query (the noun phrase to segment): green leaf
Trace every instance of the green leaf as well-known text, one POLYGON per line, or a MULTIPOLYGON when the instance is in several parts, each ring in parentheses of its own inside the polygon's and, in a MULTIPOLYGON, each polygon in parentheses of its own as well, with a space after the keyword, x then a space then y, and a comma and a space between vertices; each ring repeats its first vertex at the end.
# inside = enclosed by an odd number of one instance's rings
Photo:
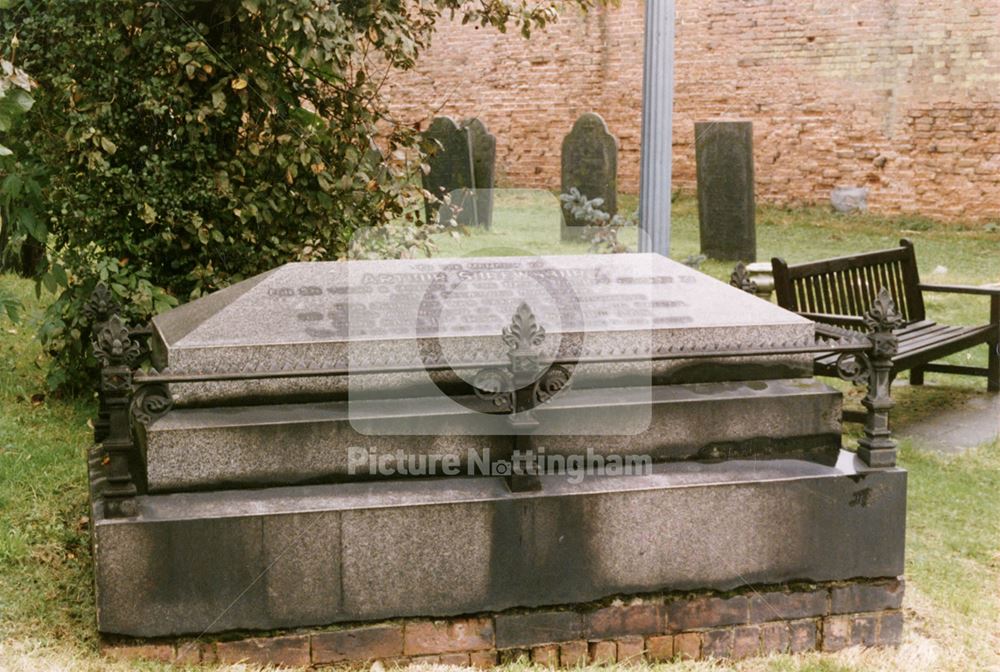
POLYGON ((12 173, 5 178, 0 188, 0 192, 6 197, 11 200, 16 199, 20 196, 23 185, 23 181, 19 175, 12 173))
POLYGON ((22 229, 29 235, 40 243, 46 243, 48 234, 47 229, 44 223, 39 221, 34 213, 31 209, 22 206, 14 209, 13 214, 15 220, 22 229))
POLYGON ((62 265, 58 264, 52 264, 51 273, 55 281, 62 287, 68 287, 69 283, 66 271, 62 265))
POLYGON ((0 145, 0 157, 5 156, 9 156, 13 155, 13 154, 12 150, 1 144, 0 145))
POLYGON ((117 147, 113 141, 106 137, 102 136, 100 140, 101 147, 107 153, 111 155, 115 154, 117 150, 117 147))

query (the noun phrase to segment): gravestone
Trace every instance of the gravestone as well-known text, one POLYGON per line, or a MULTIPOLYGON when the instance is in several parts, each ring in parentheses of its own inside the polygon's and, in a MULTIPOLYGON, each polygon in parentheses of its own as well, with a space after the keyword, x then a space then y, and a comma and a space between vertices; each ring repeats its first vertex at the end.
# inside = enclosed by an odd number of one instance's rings
POLYGON ((752 123, 739 121, 712 121, 695 123, 698 198, 701 244, 701 252, 711 259, 750 262, 756 261, 756 243, 753 138, 752 123))
MULTIPOLYGON (((580 117, 564 140, 562 147, 562 176, 561 189, 563 194, 568 194, 574 188, 590 200, 599 198, 604 200, 599 209, 613 216, 617 213, 617 165, 618 141, 610 132, 603 118, 595 113, 585 113, 580 117)), ((564 209, 562 235, 563 240, 577 240, 586 235, 587 222, 579 221, 564 209)))
POLYGON ((429 170, 423 177, 424 188, 437 198, 451 197, 450 206, 429 201, 426 206, 427 221, 437 223, 454 217, 459 224, 465 226, 476 226, 479 222, 474 188, 475 182, 470 134, 467 128, 461 127, 450 117, 436 117, 423 135, 429 170))
POLYGON ((484 123, 478 117, 463 122, 463 127, 468 129, 472 154, 474 182, 476 196, 479 225, 487 229, 492 227, 494 203, 495 175, 496 165, 496 137, 490 133, 484 123))

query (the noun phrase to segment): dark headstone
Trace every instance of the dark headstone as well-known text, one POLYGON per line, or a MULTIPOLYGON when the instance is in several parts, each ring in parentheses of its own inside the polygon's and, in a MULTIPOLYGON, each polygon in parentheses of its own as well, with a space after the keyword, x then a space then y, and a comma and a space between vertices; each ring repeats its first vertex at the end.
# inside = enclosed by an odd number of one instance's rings
POLYGON ((753 146, 752 122, 733 122, 716 121, 695 123, 699 216, 702 253, 712 259, 751 262, 756 261, 756 241, 753 146))
POLYGON ((487 229, 492 226, 495 180, 496 150, 496 137, 490 133, 484 123, 478 117, 463 122, 463 126, 468 130, 471 145, 474 181, 474 186, 476 191, 477 209, 479 225, 487 229))
POLYGON ((476 202, 474 196, 475 185, 469 129, 460 126, 450 117, 438 117, 433 120, 427 131, 423 134, 425 150, 430 171, 423 177, 424 188, 438 199, 451 195, 451 209, 432 201, 428 202, 426 209, 428 222, 437 222, 454 216, 460 225, 475 226, 478 222, 476 202))
MULTIPOLYGON (((568 194, 574 187, 589 199, 603 198, 600 209, 613 216, 617 213, 617 159, 618 145, 617 140, 610 132, 602 117, 594 113, 586 113, 580 117, 564 140, 562 148, 562 194, 568 194)), ((563 239, 579 239, 588 223, 576 219, 564 209, 563 239)))

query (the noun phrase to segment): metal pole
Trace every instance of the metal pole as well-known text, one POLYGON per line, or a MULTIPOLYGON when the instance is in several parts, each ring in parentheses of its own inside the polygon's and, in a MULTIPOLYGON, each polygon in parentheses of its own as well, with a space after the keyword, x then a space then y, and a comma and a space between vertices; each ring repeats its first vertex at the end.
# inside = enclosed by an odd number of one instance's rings
POLYGON ((672 153, 672 125, 674 73, 674 42, 675 0, 646 0, 643 102, 642 153, 640 196, 640 252, 650 252, 667 256, 670 250, 672 153))

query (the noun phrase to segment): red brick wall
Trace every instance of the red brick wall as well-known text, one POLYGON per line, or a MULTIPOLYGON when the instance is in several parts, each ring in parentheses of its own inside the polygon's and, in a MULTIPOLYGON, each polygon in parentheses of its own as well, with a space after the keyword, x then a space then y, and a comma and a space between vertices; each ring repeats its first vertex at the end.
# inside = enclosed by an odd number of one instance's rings
MULTIPOLYGON (((693 122, 721 117, 750 119, 755 123, 758 199, 778 203, 825 202, 833 186, 869 186, 871 208, 883 212, 921 213, 946 219, 1000 218, 1000 2, 987 0, 678 0, 674 140, 676 186, 694 188, 693 122)), ((624 192, 638 189, 644 8, 641 0, 622 0, 620 7, 583 15, 571 10, 554 27, 528 41, 476 27, 444 23, 417 71, 395 78, 385 89, 395 113, 410 122, 443 113, 458 117, 479 115, 498 137, 498 168, 507 185, 558 188, 560 143, 579 113, 600 112, 621 141, 620 184, 624 192)))
POLYGON ((849 647, 897 647, 903 639, 903 580, 885 579, 875 581, 749 588, 723 596, 712 594, 663 594, 604 604, 576 605, 571 609, 538 609, 435 620, 411 619, 254 637, 246 639, 151 641, 106 641, 101 648, 106 658, 186 663, 275 665, 302 667, 353 666, 380 659, 389 667, 416 663, 485 668, 527 659, 541 666, 573 668, 589 664, 665 662, 675 659, 743 658, 777 653, 834 652, 849 647))

